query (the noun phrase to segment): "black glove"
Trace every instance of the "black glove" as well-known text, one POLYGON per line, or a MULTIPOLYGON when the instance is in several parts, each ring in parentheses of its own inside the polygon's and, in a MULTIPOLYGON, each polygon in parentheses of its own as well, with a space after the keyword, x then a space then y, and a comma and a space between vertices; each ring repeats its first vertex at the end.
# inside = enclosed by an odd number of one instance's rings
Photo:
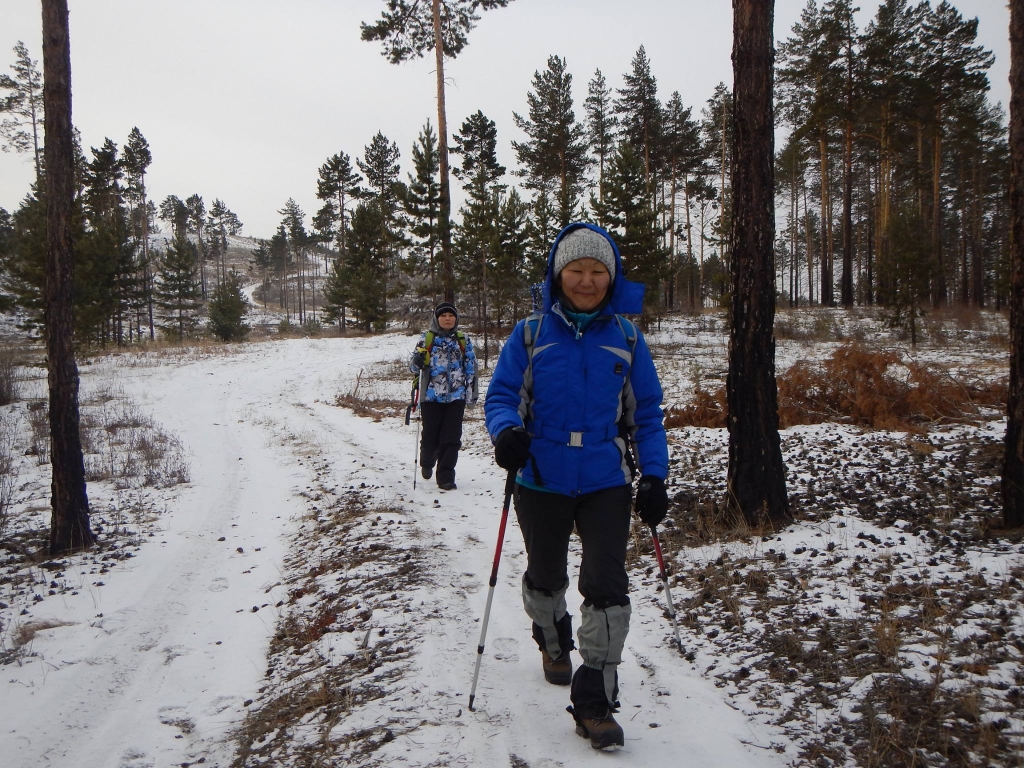
POLYGON ((417 368, 422 369, 426 366, 427 351, 419 348, 412 357, 412 364, 417 368))
POLYGON ((663 480, 657 477, 645 475, 640 478, 635 500, 635 509, 637 514, 644 523, 652 527, 656 526, 663 521, 667 514, 668 506, 668 500, 666 488, 663 480))
POLYGON ((508 427, 501 432, 496 439, 494 449, 496 463, 501 467, 509 471, 516 471, 525 466, 530 457, 530 450, 531 438, 530 434, 520 427, 508 427))

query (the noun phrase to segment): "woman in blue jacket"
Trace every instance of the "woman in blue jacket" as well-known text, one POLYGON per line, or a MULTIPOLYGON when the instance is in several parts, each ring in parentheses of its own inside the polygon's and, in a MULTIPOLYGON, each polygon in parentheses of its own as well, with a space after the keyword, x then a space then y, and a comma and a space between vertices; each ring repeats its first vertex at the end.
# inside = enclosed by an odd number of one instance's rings
POLYGON ((618 706, 618 669, 628 629, 630 610, 625 562, 635 461, 642 477, 634 508, 645 523, 657 526, 667 513, 667 442, 663 424, 662 391, 650 352, 641 334, 620 313, 640 313, 644 287, 624 279, 619 252, 608 233, 597 226, 579 223, 567 226, 557 237, 549 254, 542 312, 517 324, 500 355, 487 392, 485 414, 498 465, 516 473, 515 507, 529 560, 522 587, 525 608, 533 623, 533 635, 541 650, 545 680, 569 686, 576 731, 598 749, 612 749, 623 744, 623 732, 612 716, 618 706), (575 526, 583 549, 578 585, 583 601, 578 639, 583 665, 573 673, 569 652, 575 647, 565 597, 568 586, 567 554, 570 535, 575 526))

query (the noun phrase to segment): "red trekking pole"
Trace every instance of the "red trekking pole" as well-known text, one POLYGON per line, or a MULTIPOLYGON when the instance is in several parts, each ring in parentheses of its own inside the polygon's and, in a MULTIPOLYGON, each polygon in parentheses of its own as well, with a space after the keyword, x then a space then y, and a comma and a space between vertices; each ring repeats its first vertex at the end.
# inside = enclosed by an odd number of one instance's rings
POLYGON ((489 588, 478 647, 468 707, 469 711, 473 711, 473 707, 488 623, 497 577, 498 569, 515 480, 516 472, 510 469, 506 480, 504 500, 497 541, 489 583, 489 588))
POLYGON ((653 544, 660 571, 660 576, 664 586, 669 615, 671 619, 674 630, 676 642, 681 653, 684 653, 684 649, 681 639, 676 617, 676 613, 671 595, 669 583, 669 575, 664 562, 660 541, 655 526, 651 525, 651 531, 653 544))

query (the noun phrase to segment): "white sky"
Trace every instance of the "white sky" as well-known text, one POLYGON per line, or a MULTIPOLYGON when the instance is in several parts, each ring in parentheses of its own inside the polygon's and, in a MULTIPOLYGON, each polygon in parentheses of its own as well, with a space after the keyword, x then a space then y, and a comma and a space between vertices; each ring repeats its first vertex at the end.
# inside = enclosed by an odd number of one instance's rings
MULTIPOLYGON (((428 117, 436 127, 433 58, 392 66, 380 53, 380 46, 359 40, 359 23, 376 21, 386 4, 381 0, 215 0, 140 3, 135 0, 70 0, 74 117, 86 147, 99 146, 107 136, 121 146, 135 125, 149 141, 154 158, 148 177, 151 198, 159 202, 168 194, 222 199, 243 220, 245 234, 268 237, 276 228, 284 202, 293 196, 310 218, 321 205, 315 196, 318 167, 339 150, 359 158, 378 129, 400 146, 404 180, 414 140, 428 117)), ((619 87, 639 45, 645 45, 663 102, 675 89, 697 113, 719 81, 731 82, 731 4, 726 0, 676 3, 659 0, 515 0, 508 7, 484 14, 461 57, 446 63, 449 133, 455 133, 465 118, 479 109, 498 124, 499 160, 511 170, 515 164, 510 141, 523 138, 512 124, 512 111, 524 114, 534 72, 545 68, 548 55, 564 56, 573 75, 577 117, 583 118, 582 100, 595 69, 600 68, 612 87, 619 87)), ((1005 0, 961 0, 955 3, 966 17, 980 17, 979 41, 995 53, 992 98, 1008 104, 1008 11, 1005 0)), ((4 0, 0 28, 0 71, 9 72, 15 42, 23 40, 41 66, 40 3, 36 0, 4 0)), ((28 155, 0 154, 0 206, 12 211, 27 192, 33 170, 28 155)), ((806 0, 776 0, 776 41, 786 39, 806 0)), ((861 25, 874 15, 876 2, 864 0, 861 25)))

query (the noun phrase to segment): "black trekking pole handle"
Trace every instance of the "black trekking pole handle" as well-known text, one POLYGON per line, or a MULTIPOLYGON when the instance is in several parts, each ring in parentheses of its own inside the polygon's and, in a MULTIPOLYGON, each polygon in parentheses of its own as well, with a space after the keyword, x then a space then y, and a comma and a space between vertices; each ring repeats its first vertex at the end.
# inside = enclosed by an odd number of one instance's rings
POLYGON ((515 485, 516 470, 509 470, 506 480, 504 494, 504 500, 498 535, 489 582, 489 588, 478 647, 468 707, 471 712, 474 708, 475 695, 478 679, 494 592, 497 580, 497 575, 513 490, 515 485))

